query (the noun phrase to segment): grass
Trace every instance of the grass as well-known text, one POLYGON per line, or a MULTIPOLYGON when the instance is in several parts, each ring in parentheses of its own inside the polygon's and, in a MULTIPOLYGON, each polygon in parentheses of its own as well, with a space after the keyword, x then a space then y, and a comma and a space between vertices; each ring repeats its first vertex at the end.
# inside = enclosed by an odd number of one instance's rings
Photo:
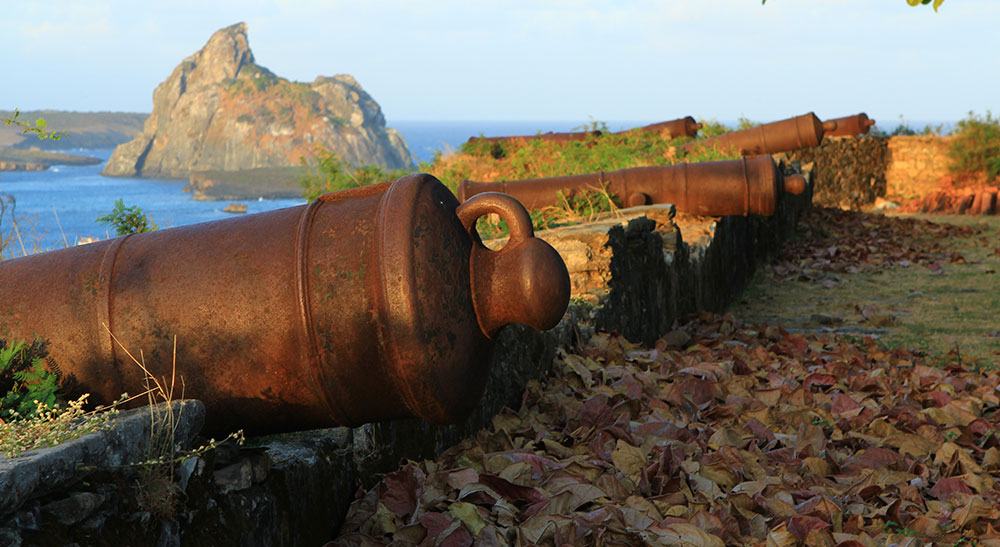
POLYGON ((420 166, 454 191, 462 180, 473 180, 486 182, 550 177, 611 171, 641 166, 672 165, 679 163, 734 159, 740 156, 708 150, 687 154, 676 146, 691 142, 689 138, 668 139, 649 132, 594 133, 584 141, 556 142, 539 139, 517 140, 494 143, 464 144, 461 153, 448 156, 438 155, 431 164, 420 166))
POLYGON ((14 458, 27 451, 58 445, 80 437, 87 434, 108 428, 117 411, 114 407, 104 407, 88 411, 84 410, 89 394, 84 394, 79 398, 69 402, 64 406, 57 404, 50 406, 42 402, 37 402, 35 411, 31 416, 22 418, 15 412, 13 418, 0 419, 0 455, 7 458, 14 458))
POLYGON ((108 329, 109 335, 135 365, 143 371, 145 391, 138 396, 146 396, 150 420, 150 434, 146 460, 128 466, 138 469, 138 476, 135 482, 137 503, 139 507, 165 520, 174 518, 176 507, 180 499, 181 491, 175 480, 176 467, 186 459, 204 454, 215 449, 218 445, 232 439, 242 446, 244 439, 242 429, 219 441, 211 439, 204 445, 189 451, 182 451, 176 440, 176 435, 180 414, 175 414, 174 398, 179 379, 181 399, 184 391, 184 378, 177 376, 176 361, 177 340, 174 336, 170 377, 156 377, 147 367, 141 349, 138 360, 108 329))
POLYGON ((759 271, 741 298, 734 304, 733 309, 748 321, 778 321, 792 328, 807 330, 832 329, 858 337, 873 336, 886 348, 912 348, 935 355, 941 365, 960 364, 965 367, 1000 366, 1000 324, 997 320, 997 312, 1000 308, 1000 217, 944 216, 916 215, 932 222, 974 226, 983 231, 979 235, 952 238, 945 242, 948 249, 961 255, 965 262, 944 263, 939 271, 918 265, 869 272, 838 274, 839 282, 829 287, 815 283, 777 280, 766 267, 759 271))

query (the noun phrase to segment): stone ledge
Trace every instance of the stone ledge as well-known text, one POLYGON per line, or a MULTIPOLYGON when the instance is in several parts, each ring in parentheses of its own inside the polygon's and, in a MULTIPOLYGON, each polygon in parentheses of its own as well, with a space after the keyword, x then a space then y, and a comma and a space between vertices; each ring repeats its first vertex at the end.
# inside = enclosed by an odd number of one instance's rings
MULTIPOLYGON (((28 451, 14 458, 0 458, 0 492, 5 493, 0 499, 0 515, 14 511, 26 500, 44 495, 81 478, 80 467, 96 468, 117 467, 145 460, 150 441, 151 412, 148 407, 121 412, 110 429, 91 433, 56 446, 28 451)), ((199 432, 204 422, 205 412, 204 406, 200 401, 184 400, 170 403, 177 417, 177 428, 174 433, 175 442, 185 447, 190 445, 199 432)), ((157 415, 163 415, 167 409, 164 402, 153 410, 157 415)))

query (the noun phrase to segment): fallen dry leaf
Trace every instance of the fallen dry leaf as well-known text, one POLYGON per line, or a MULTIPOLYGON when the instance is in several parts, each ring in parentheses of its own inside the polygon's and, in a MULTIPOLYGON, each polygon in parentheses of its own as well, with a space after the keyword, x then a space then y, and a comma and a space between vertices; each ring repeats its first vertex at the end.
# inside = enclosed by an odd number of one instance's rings
MULTIPOLYGON (((684 348, 661 341, 654 349, 642 348, 616 336, 598 333, 584 349, 560 355, 553 377, 529 383, 521 410, 501 412, 490 428, 448 450, 433 462, 408 463, 355 500, 335 545, 511 545, 532 543, 546 545, 810 545, 957 544, 967 537, 1000 543, 1000 483, 991 475, 1000 469, 1000 397, 1000 371, 933 367, 923 355, 903 349, 885 350, 870 339, 842 339, 831 333, 794 335, 775 325, 747 326, 730 317, 701 314, 678 327, 690 337, 684 348)), ((851 243, 838 241, 835 252, 826 247, 825 255, 851 254, 851 243)))

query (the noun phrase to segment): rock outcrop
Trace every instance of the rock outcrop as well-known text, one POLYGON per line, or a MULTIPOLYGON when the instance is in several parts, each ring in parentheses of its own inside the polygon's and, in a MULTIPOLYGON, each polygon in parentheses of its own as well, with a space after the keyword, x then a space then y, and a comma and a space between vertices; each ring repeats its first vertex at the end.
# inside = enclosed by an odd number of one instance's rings
POLYGON ((248 44, 246 23, 239 23, 216 32, 202 49, 182 62, 153 92, 153 113, 146 121, 143 132, 132 141, 118 146, 103 171, 104 175, 186 178, 193 172, 212 170, 232 171, 268 167, 298 165, 301 157, 311 157, 321 145, 351 164, 380 164, 393 169, 412 165, 410 150, 398 132, 386 127, 380 107, 350 75, 319 77, 311 84, 289 81, 256 64, 248 44))

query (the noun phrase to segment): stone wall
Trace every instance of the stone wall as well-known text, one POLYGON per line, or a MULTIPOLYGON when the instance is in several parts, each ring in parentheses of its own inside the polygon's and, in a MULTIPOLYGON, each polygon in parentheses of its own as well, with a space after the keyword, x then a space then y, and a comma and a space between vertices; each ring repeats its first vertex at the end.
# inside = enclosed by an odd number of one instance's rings
POLYGON ((930 194, 949 173, 950 160, 946 154, 951 141, 951 137, 944 137, 920 135, 893 137, 887 140, 890 158, 885 175, 887 184, 885 197, 895 200, 908 200, 930 194))
POLYGON ((459 425, 438 426, 414 419, 255 438, 242 447, 225 445, 179 464, 167 488, 175 493, 179 502, 164 512, 148 506, 151 483, 140 468, 82 469, 53 491, 18 502, 0 515, 0 545, 69 544, 98 544, 112 536, 117 544, 286 546, 321 545, 335 535, 358 488, 373 485, 379 474, 395 470, 402 460, 433 457, 488 425, 496 414, 519 407, 526 382, 547 375, 559 347, 577 347, 598 328, 621 332, 632 341, 652 343, 673 328, 682 315, 700 310, 721 311, 747 284, 756 266, 790 234, 799 212, 809 203, 810 193, 781 200, 775 217, 697 217, 676 213, 671 205, 626 209, 591 224, 537 233, 563 253, 573 278, 573 302, 558 327, 544 333, 513 324, 499 334, 485 395, 473 414, 459 425), (62 520, 48 508, 70 506, 62 520))
POLYGON ((872 207, 878 198, 884 198, 898 203, 930 194, 949 173, 947 151, 951 138, 931 135, 875 137, 868 136, 826 138, 820 146, 775 156, 813 166, 815 185, 814 203, 818 205, 860 210, 872 207))
POLYGON ((835 137, 824 139, 819 146, 797 151, 787 154, 788 159, 805 165, 812 164, 815 184, 814 201, 816 205, 858 210, 874 203, 876 198, 886 196, 886 172, 890 162, 888 139, 873 137, 835 137))

